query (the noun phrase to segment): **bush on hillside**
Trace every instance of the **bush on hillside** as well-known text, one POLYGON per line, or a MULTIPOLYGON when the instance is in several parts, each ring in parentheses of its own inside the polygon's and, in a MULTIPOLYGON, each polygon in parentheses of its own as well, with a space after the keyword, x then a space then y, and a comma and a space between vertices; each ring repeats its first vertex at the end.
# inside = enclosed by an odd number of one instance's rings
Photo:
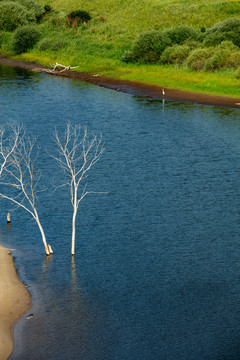
POLYGON ((85 11, 80 10, 77 10, 73 11, 69 14, 68 14, 66 18, 66 22, 67 26, 72 27, 74 27, 73 28, 78 26, 82 23, 87 22, 91 20, 91 17, 89 13, 85 11))
POLYGON ((225 41, 224 41, 219 44, 217 48, 220 49, 228 49, 232 51, 239 51, 239 48, 235 45, 234 45, 232 41, 227 41, 229 40, 225 41))
POLYGON ((51 6, 46 4, 45 6, 44 4, 44 9, 45 13, 48 13, 52 11, 53 10, 51 6))
POLYGON ((240 67, 239 67, 236 72, 236 76, 239 80, 240 78, 240 67))
POLYGON ((185 45, 175 45, 171 47, 167 47, 162 54, 160 59, 163 64, 182 64, 183 62, 188 56, 190 52, 190 47, 189 47, 185 45))
POLYGON ((18 3, 13 1, 5 2, 7 1, 4 1, 0 2, 0 30, 11 31, 15 30, 18 26, 20 26, 24 25, 28 23, 28 13, 25 7, 24 7, 18 3))
POLYGON ((12 51, 11 44, 12 33, 8 32, 0 32, 0 47, 3 51, 3 52, 7 51, 5 52, 10 52, 12 51))
POLYGON ((226 60, 230 53, 228 50, 220 49, 216 51, 214 51, 214 52, 207 60, 206 58, 204 69, 208 71, 213 71, 218 70, 224 67, 226 60))
POLYGON ((201 70, 205 67, 205 63, 206 61, 213 53, 214 52, 212 48, 203 48, 201 49, 197 49, 192 51, 189 55, 187 59, 187 65, 193 70, 197 71, 201 70))
POLYGON ((201 47, 202 47, 202 43, 198 41, 189 39, 188 39, 184 42, 183 46, 184 45, 188 46, 191 50, 201 47))
POLYGON ((121 57, 121 61, 128 63, 130 62, 134 62, 134 59, 132 57, 132 52, 130 50, 126 50, 128 51, 125 51, 123 56, 121 57))
POLYGON ((223 68, 237 68, 240 64, 240 52, 239 48, 230 41, 223 41, 222 43, 217 46, 216 45, 213 49, 213 53, 210 58, 206 60, 205 66, 205 70, 212 71, 223 68))
POLYGON ((38 28, 36 26, 32 25, 25 25, 27 26, 18 27, 20 28, 16 29, 13 35, 12 42, 12 46, 15 53, 18 54, 23 53, 30 49, 34 47, 34 46, 38 41, 40 37, 40 32, 38 28))
POLYGON ((240 51, 234 51, 230 53, 229 58, 228 56, 224 64, 224 67, 229 68, 236 68, 240 67, 240 51))
POLYGON ((207 28, 207 32, 213 33, 214 32, 221 32, 238 31, 240 27, 240 18, 236 18, 232 17, 215 24, 212 28, 208 29, 207 28))
POLYGON ((58 40, 49 38, 43 38, 38 44, 38 49, 42 51, 50 50, 51 51, 57 51, 63 49, 66 45, 66 41, 65 41, 61 39, 58 40))
POLYGON ((159 60, 161 55, 165 48, 171 45, 171 41, 169 37, 164 33, 160 31, 155 30, 147 32, 141 34, 138 39, 134 42, 131 50, 126 58, 130 59, 130 61, 136 62, 144 64, 145 63, 155 63, 159 60))
POLYGON ((203 42, 206 36, 206 32, 200 32, 197 37, 196 40, 197 41, 201 43, 203 42))
POLYGON ((178 26, 171 28, 167 30, 166 31, 167 36, 170 38, 172 43, 181 45, 182 44, 188 39, 196 40, 199 34, 199 31, 198 31, 192 27, 184 25, 180 26, 178 26))
POLYGON ((215 43, 212 43, 213 46, 217 43, 218 39, 222 39, 219 43, 224 40, 229 40, 233 42, 236 46, 240 47, 240 18, 230 18, 228 19, 216 24, 211 28, 207 30, 205 34, 205 38, 204 42, 206 43, 209 42, 213 42, 215 38, 215 43))
POLYGON ((203 46, 208 47, 212 46, 216 46, 222 42, 226 40, 227 40, 225 34, 223 33, 213 33, 206 36, 203 41, 203 46))
POLYGON ((27 9, 28 13, 28 21, 31 22, 39 22, 45 12, 44 7, 37 3, 36 1, 32 0, 11 0, 16 2, 19 3, 27 9))

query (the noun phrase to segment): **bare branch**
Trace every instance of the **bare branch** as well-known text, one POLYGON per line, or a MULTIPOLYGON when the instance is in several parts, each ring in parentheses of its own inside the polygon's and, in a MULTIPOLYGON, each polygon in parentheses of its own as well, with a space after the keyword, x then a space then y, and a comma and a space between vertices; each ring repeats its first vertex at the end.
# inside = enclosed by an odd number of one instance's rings
POLYGON ((40 230, 47 256, 49 253, 48 246, 47 244, 44 231, 40 222, 36 206, 37 194, 43 190, 38 190, 39 183, 41 178, 41 174, 39 170, 35 171, 37 158, 39 153, 39 148, 35 154, 34 146, 35 148, 36 139, 26 138, 24 133, 20 135, 20 127, 16 127, 12 129, 13 135, 6 139, 4 137, 4 132, 0 130, 0 156, 2 157, 1 170, 2 180, 0 183, 3 187, 4 192, 0 192, 0 197, 8 200, 27 211, 37 223, 40 230), (14 196, 9 194, 10 188, 14 189, 14 196))
POLYGON ((51 70, 49 71, 55 72, 57 69, 60 73, 62 72, 74 69, 80 67, 78 66, 73 67, 69 65, 67 66, 57 63, 55 65, 51 65, 55 67, 51 70), (59 70, 59 68, 61 69, 62 67, 62 70, 59 70))
POLYGON ((11 124, 9 128, 10 134, 7 138, 6 133, 4 126, 0 127, 0 176, 1 177, 3 173, 3 171, 7 164, 9 158, 10 158, 17 146, 19 141, 21 127, 18 125, 11 124))
POLYGON ((12 202, 13 202, 17 205, 19 206, 17 207, 21 207, 31 214, 34 219, 36 220, 34 213, 20 202, 16 200, 15 199, 15 198, 7 196, 8 195, 0 194, 0 197, 11 201, 12 202))
POLYGON ((77 125, 73 126, 68 122, 63 138, 61 140, 57 130, 55 130, 55 140, 57 147, 58 156, 52 156, 57 162, 57 163, 62 170, 66 177, 71 179, 70 186, 71 203, 73 207, 72 234, 72 255, 75 255, 75 221, 79 204, 84 197, 88 194, 96 194, 101 192, 86 191, 87 183, 83 183, 88 176, 88 173, 92 166, 98 162, 103 154, 104 148, 102 142, 102 135, 98 140, 97 136, 92 133, 88 133, 87 127, 83 128, 77 125), (80 184, 83 185, 81 193, 80 184))

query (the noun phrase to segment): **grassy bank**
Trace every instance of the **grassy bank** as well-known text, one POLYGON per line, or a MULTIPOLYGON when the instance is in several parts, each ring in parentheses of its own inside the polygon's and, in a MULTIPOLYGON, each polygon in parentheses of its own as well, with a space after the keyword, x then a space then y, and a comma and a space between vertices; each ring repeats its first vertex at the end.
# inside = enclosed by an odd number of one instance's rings
MULTIPOLYGON (((57 62, 73 66, 79 66, 78 70, 108 76, 114 78, 125 79, 172 88, 176 88, 185 90, 230 96, 240 96, 240 79, 237 79, 235 70, 227 69, 211 72, 201 71, 197 72, 189 70, 188 67, 171 65, 144 65, 124 63, 120 60, 126 50, 130 49, 132 42, 144 31, 152 29, 164 29, 181 24, 190 25, 199 30, 204 27, 210 27, 219 22, 230 17, 239 17, 240 11, 240 1, 198 0, 193 1, 181 0, 176 1, 170 0, 119 0, 110 0, 106 2, 102 0, 75 0, 71 1, 63 0, 37 0, 43 5, 49 4, 53 10, 46 14, 38 26, 41 31, 41 41, 32 49, 16 58, 29 61, 36 61, 45 65, 53 64, 57 62), (66 27, 66 15, 72 11, 79 9, 87 11, 91 16, 92 20, 74 28, 66 27)), ((4 32, 1 37, 1 52, 12 53, 10 43, 11 33, 4 32)))

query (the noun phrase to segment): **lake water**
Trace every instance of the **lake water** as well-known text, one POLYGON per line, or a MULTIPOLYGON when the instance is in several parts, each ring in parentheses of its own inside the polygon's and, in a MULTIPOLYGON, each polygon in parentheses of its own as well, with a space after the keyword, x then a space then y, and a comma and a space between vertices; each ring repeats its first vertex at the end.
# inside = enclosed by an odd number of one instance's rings
POLYGON ((23 123, 27 133, 36 135, 42 150, 38 164, 43 173, 42 184, 49 190, 40 194, 38 207, 47 238, 54 250, 54 255, 46 259, 40 233, 35 223, 22 211, 13 211, 10 229, 6 224, 6 213, 12 205, 1 201, 0 222, 1 243, 15 249, 13 253, 20 277, 28 286, 33 298, 32 319, 23 318, 15 327, 15 348, 10 360, 227 360, 239 360, 240 356, 240 115, 239 110, 175 102, 165 102, 124 94, 77 81, 0 66, 0 122, 19 121, 23 123), (63 189, 53 193, 52 181, 62 176, 49 154, 54 152, 53 132, 56 125, 61 132, 68 121, 87 126, 97 134, 102 133, 106 149, 100 162, 92 168, 89 185, 91 190, 108 192, 85 198, 80 206, 77 221, 76 256, 73 262, 70 252, 72 211, 68 192, 63 189))

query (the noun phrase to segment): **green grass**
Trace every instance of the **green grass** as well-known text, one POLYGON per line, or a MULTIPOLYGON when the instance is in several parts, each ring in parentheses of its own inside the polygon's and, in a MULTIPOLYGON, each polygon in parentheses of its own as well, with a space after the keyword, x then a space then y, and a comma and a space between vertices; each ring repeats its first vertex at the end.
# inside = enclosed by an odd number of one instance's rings
MULTIPOLYGON (((236 79, 236 71, 230 70, 223 70, 215 73, 201 72, 195 72, 182 68, 172 66, 124 64, 120 60, 125 51, 130 49, 132 42, 141 32, 152 29, 163 29, 181 24, 191 25, 197 29, 211 27, 216 23, 233 16, 240 16, 240 1, 220 0, 195 0, 191 1, 183 0, 108 0, 37 0, 43 5, 48 4, 55 10, 46 16, 39 26, 42 33, 42 38, 48 38, 53 47, 41 51, 37 46, 29 52, 17 57, 29 61, 36 61, 45 65, 57 62, 73 66, 79 65, 78 70, 101 74, 107 76, 163 86, 167 88, 176 88, 185 90, 230 96, 240 96, 240 79, 236 79), (92 18, 91 22, 74 29, 66 28, 65 19, 66 14, 78 9, 88 11, 92 18), (60 47, 59 43, 64 43, 64 47, 60 47), (105 21, 100 21, 101 16, 105 21)), ((0 37, 1 52, 11 51, 6 39, 10 36, 5 34, 2 42, 0 37)))

